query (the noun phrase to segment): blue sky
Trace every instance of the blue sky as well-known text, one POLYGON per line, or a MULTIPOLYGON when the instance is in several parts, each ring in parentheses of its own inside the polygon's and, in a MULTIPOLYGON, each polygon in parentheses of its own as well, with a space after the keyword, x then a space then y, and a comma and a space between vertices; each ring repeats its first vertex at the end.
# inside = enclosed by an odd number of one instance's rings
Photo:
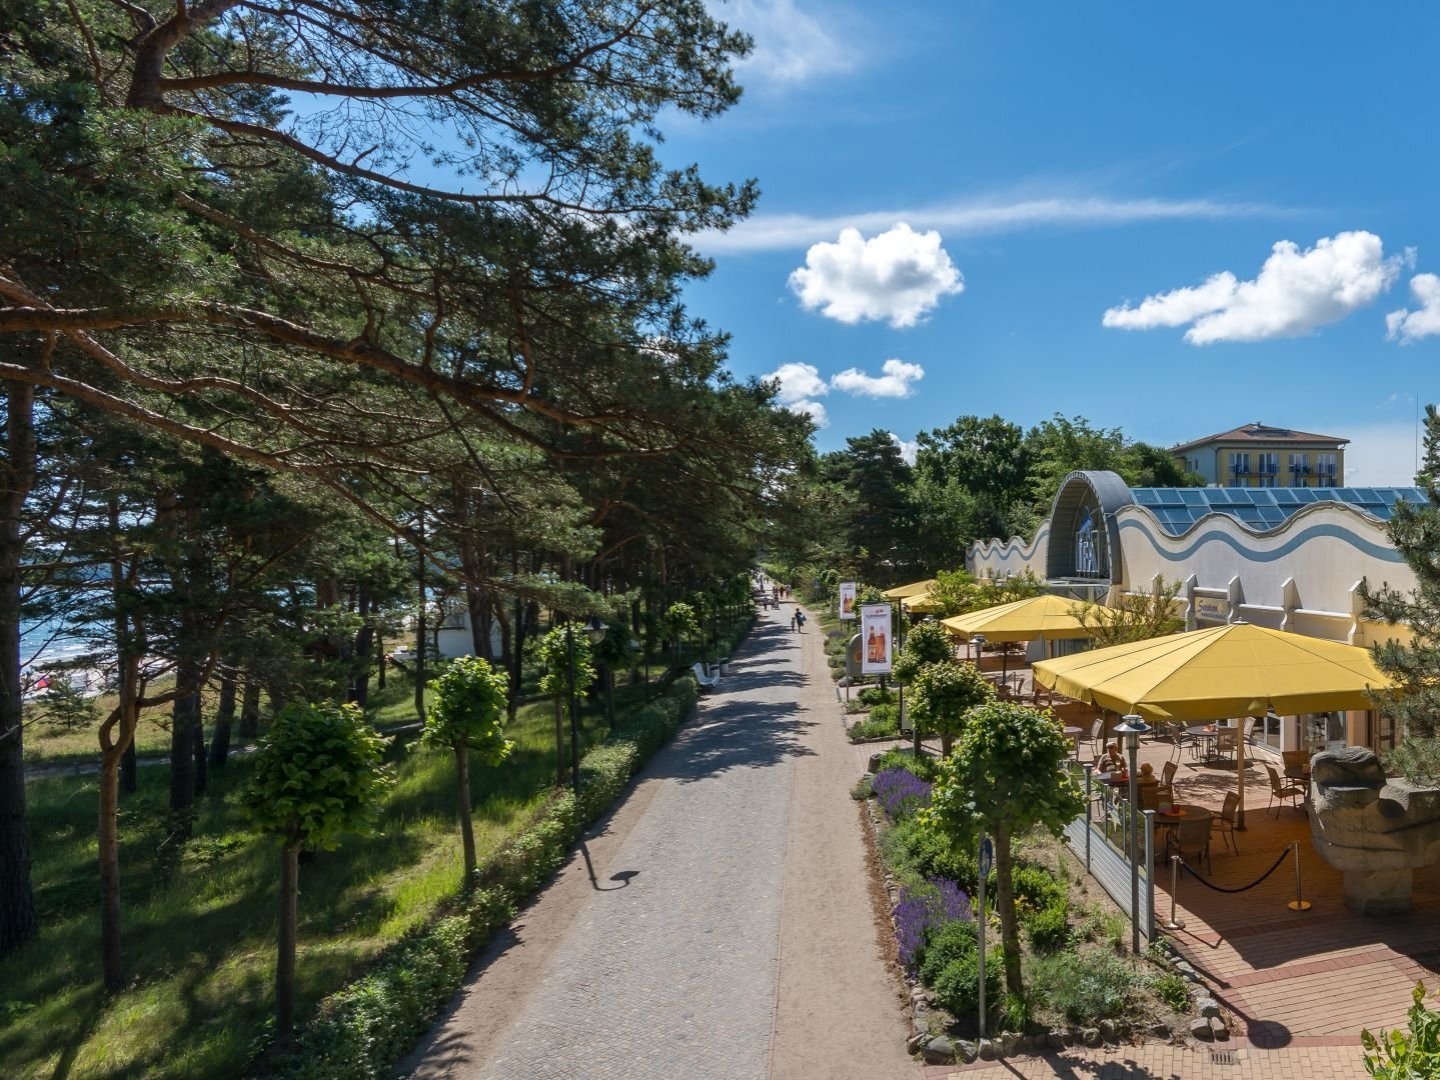
POLYGON ((732 368, 743 377, 782 371, 792 405, 826 417, 816 441, 825 450, 878 425, 906 441, 963 413, 996 413, 1028 425, 1059 411, 1166 445, 1257 420, 1350 437, 1352 483, 1407 483, 1413 468, 1415 402, 1440 398, 1431 375, 1440 341, 1440 271, 1433 60, 1440 10, 1414 4, 1384 10, 1329 4, 1087 5, 972 2, 846 6, 817 0, 733 0, 712 5, 722 17, 755 35, 758 50, 742 69, 746 99, 715 123, 670 122, 666 158, 700 163, 711 179, 757 177, 764 193, 757 214, 730 235, 698 238, 717 263, 714 276, 690 289, 692 311, 733 334, 732 368))

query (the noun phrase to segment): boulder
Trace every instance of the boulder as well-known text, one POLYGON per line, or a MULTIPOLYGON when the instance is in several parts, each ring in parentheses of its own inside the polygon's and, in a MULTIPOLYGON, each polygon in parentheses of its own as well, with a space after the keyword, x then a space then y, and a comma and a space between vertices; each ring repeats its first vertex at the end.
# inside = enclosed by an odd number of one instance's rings
POLYGON ((1094 1048, 1099 1047, 1102 1043, 1102 1038, 1101 1033, 1098 1027, 1087 1027, 1081 1029, 1080 1034, 1081 1040, 1086 1047, 1094 1048))
POLYGON ((1196 1004, 1200 1015, 1207 1018, 1220 1016, 1220 1007, 1218 1002, 1210 998, 1202 998, 1196 1004))
POLYGON ((945 1036, 936 1036, 928 1041, 924 1046, 923 1055, 925 1061, 929 1064, 945 1065, 955 1063, 955 1047, 949 1038, 945 1036))
POLYGON ((1212 1040, 1213 1034, 1209 1018, 1200 1017, 1194 1020, 1191 1025, 1191 1032, 1194 1037, 1206 1041, 1212 1040))
POLYGON ((1217 1016, 1208 1018, 1208 1023, 1213 1039, 1217 1041, 1223 1041, 1229 1039, 1229 1034, 1228 1029, 1224 1021, 1220 1017, 1217 1016))

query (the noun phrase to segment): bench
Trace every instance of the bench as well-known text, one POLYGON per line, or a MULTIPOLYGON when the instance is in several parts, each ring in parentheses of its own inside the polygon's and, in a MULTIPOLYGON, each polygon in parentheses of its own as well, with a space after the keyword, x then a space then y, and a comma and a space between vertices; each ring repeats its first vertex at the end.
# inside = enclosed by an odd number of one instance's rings
POLYGON ((692 671, 702 692, 712 690, 719 684, 720 676, 718 667, 712 675, 703 663, 696 662, 692 667, 692 671))

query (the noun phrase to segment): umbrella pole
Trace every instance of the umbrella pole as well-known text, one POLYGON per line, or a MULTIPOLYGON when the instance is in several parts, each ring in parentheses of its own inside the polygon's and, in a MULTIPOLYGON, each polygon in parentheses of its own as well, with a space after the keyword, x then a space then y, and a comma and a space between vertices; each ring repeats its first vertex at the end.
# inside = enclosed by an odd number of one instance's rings
POLYGON ((1236 831, 1245 831, 1245 789, 1246 767, 1244 725, 1238 725, 1236 744, 1237 748, 1237 772, 1238 802, 1235 824, 1236 831))

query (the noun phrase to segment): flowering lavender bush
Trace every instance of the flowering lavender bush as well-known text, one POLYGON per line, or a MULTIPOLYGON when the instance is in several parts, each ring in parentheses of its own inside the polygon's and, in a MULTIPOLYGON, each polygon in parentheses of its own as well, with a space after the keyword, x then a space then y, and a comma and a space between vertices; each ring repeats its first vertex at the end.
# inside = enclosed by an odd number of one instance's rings
POLYGON ((931 785, 904 768, 889 768, 876 774, 872 783, 872 791, 885 813, 892 821, 929 805, 931 785))
POLYGON ((973 909, 969 898, 952 880, 936 877, 917 887, 902 886, 894 914, 901 963, 913 974, 919 963, 930 934, 947 923, 973 920, 973 909))

